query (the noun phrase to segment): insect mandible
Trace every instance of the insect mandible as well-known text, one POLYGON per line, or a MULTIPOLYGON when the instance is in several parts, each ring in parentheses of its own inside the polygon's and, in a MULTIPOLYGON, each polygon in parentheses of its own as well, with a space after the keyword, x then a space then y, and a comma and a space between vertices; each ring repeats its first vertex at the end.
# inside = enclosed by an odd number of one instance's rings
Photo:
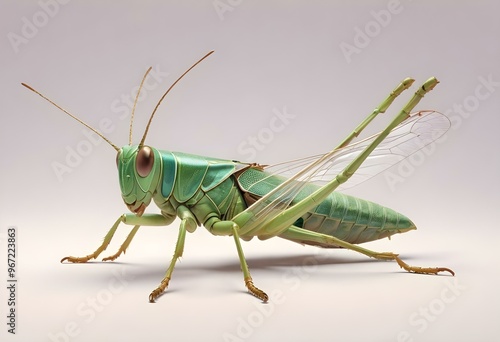
POLYGON ((394 253, 373 251, 357 245, 415 229, 414 223, 404 215, 375 203, 336 192, 344 185, 351 186, 377 174, 419 150, 445 133, 451 124, 447 117, 435 111, 422 111, 410 114, 423 96, 437 85, 437 79, 432 77, 423 84, 403 108, 381 132, 358 142, 352 142, 377 115, 385 112, 397 96, 410 87, 415 80, 408 78, 402 81, 378 107, 367 117, 337 146, 328 153, 270 166, 233 161, 160 150, 144 144, 153 116, 166 95, 187 73, 213 52, 212 50, 182 74, 162 96, 151 114, 142 138, 138 145, 132 145, 132 131, 135 108, 139 94, 151 68, 145 73, 136 96, 131 115, 129 138, 129 144, 119 148, 99 132, 28 85, 22 84, 97 134, 117 151, 116 161, 122 198, 131 213, 121 215, 107 233, 102 244, 91 254, 81 257, 65 256, 60 262, 84 263, 99 256, 108 246, 120 222, 134 227, 116 253, 103 259, 111 262, 125 252, 140 226, 168 226, 178 217, 181 221, 173 257, 162 281, 149 295, 149 301, 154 302, 168 287, 177 259, 183 255, 186 232, 193 232, 202 224, 212 235, 233 236, 246 286, 250 293, 265 302, 269 295, 254 285, 239 239, 248 241, 256 236, 261 240, 276 236, 299 243, 327 248, 347 248, 376 259, 393 260, 408 272, 434 274, 445 271, 455 275, 451 269, 442 267, 417 267, 406 264, 394 253), (146 214, 145 210, 153 200, 162 214, 146 214))

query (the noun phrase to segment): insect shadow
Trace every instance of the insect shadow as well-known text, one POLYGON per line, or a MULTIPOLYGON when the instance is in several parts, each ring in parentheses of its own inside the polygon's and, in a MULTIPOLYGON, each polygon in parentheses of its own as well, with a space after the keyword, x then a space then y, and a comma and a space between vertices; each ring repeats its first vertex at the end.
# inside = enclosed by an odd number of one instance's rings
MULTIPOLYGON (((313 253, 299 255, 259 256, 248 257, 247 262, 253 268, 263 271, 275 272, 280 269, 285 273, 295 268, 299 267, 306 272, 310 273, 318 267, 322 267, 351 264, 381 263, 375 259, 367 259, 343 256, 321 255, 313 253)), ((182 274, 183 279, 206 277, 211 273, 241 273, 239 260, 215 261, 207 262, 192 262, 186 263, 177 269, 177 273, 182 274)), ((99 263, 110 265, 119 265, 122 267, 130 267, 130 274, 136 278, 145 281, 149 279, 155 279, 160 274, 164 272, 164 263, 150 264, 146 264, 133 262, 114 262, 113 264, 104 262, 99 263)), ((390 273, 408 273, 405 271, 391 270, 390 273)), ((404 255, 409 260, 414 258, 410 255, 404 255)), ((330 271, 335 272, 335 267, 332 267, 330 271)))

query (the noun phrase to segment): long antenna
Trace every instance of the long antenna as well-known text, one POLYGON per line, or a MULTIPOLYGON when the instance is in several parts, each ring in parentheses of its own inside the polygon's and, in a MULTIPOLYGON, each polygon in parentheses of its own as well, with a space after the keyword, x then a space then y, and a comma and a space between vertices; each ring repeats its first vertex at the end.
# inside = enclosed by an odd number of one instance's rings
POLYGON ((133 144, 132 143, 132 138, 133 122, 136 105, 137 104, 140 93, 146 78, 149 72, 151 71, 152 67, 149 67, 149 68, 146 72, 141 82, 138 90, 136 96, 133 106, 130 123, 129 136, 129 145, 133 144))
POLYGON ((30 90, 37 94, 50 103, 71 117, 77 121, 91 130, 98 135, 105 141, 109 144, 117 151, 121 150, 120 149, 98 131, 75 116, 67 111, 45 96, 30 86, 24 83, 20 83, 24 86, 30 90))
POLYGON ((153 111, 147 125, 142 139, 139 145, 139 146, 143 146, 146 137, 151 123, 155 113, 163 100, 173 87, 191 70, 202 61, 214 52, 215 51, 211 51, 194 64, 179 77, 169 88, 160 99, 153 111))

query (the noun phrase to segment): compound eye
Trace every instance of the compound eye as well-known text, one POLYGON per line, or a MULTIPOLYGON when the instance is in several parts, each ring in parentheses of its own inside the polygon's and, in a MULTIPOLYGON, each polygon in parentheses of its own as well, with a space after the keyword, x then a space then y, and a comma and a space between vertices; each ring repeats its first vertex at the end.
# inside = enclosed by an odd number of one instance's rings
POLYGON ((147 177, 151 171, 154 163, 154 154, 151 148, 147 146, 144 146, 139 149, 136 159, 136 170, 140 177, 147 177))

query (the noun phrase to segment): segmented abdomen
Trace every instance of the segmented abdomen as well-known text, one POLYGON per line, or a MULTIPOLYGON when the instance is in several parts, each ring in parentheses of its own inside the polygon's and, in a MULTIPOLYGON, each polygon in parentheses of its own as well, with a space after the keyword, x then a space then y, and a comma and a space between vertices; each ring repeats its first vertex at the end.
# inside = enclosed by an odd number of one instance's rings
MULTIPOLYGON (((393 210, 375 203, 337 192, 333 192, 317 206, 307 212, 293 224, 296 226, 308 230, 332 236, 353 244, 357 244, 387 237, 397 233, 405 232, 416 228, 412 221, 405 216, 393 210)), ((258 169, 250 168, 241 173, 237 178, 240 189, 245 193, 244 197, 247 205, 250 205, 282 183, 285 178, 268 174, 258 169)), ((296 195, 290 205, 297 203, 317 190, 319 186, 308 182, 296 195)), ((316 242, 296 241, 300 243, 318 245, 316 242)), ((336 247, 330 245, 326 245, 322 247, 336 247)))
POLYGON ((295 224, 295 225, 308 230, 336 237, 344 241, 355 244, 371 241, 391 236, 393 234, 405 232, 409 230, 416 229, 412 221, 405 216, 393 210, 375 203, 336 192, 334 192, 319 205, 309 212, 303 215, 295 224))

